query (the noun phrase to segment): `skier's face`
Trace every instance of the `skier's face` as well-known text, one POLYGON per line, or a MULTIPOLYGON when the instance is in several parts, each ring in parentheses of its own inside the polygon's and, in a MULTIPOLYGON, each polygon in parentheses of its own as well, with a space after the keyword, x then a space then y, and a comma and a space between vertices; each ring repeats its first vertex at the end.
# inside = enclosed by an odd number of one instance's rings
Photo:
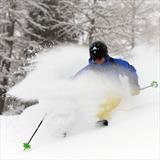
POLYGON ((105 57, 104 57, 100 59, 96 59, 94 62, 97 64, 103 64, 105 61, 105 57))

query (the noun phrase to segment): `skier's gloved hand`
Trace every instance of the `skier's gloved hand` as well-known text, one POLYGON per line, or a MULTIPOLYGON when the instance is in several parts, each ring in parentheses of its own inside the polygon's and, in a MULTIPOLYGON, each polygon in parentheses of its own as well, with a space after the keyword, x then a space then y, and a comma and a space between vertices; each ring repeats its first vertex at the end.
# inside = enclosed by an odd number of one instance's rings
POLYGON ((131 89, 131 95, 134 96, 141 94, 140 93, 140 88, 139 87, 135 87, 131 89))

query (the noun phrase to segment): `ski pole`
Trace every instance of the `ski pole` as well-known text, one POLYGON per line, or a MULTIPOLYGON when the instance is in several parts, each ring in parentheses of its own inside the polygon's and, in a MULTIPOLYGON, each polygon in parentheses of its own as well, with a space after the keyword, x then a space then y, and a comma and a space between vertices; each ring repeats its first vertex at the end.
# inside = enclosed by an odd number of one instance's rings
POLYGON ((153 88, 157 88, 158 86, 158 85, 157 81, 151 81, 153 82, 149 85, 145 87, 141 88, 140 89, 140 90, 144 90, 151 87, 153 88))
POLYGON ((31 137, 29 141, 27 142, 29 143, 23 143, 24 151, 27 149, 30 149, 31 147, 31 145, 29 144, 36 133, 43 122, 43 121, 45 118, 47 114, 47 112, 42 119, 34 132, 31 137))

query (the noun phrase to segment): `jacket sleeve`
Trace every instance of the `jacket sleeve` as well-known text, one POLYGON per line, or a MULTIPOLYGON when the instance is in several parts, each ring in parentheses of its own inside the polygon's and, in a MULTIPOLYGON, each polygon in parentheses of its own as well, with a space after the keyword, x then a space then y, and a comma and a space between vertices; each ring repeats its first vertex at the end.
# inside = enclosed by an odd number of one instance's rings
POLYGON ((128 81, 130 85, 131 89, 140 89, 139 82, 138 81, 138 77, 136 69, 135 70, 134 66, 131 65, 126 61, 121 60, 120 67, 119 65, 120 71, 120 72, 122 75, 126 75, 128 77, 128 81))

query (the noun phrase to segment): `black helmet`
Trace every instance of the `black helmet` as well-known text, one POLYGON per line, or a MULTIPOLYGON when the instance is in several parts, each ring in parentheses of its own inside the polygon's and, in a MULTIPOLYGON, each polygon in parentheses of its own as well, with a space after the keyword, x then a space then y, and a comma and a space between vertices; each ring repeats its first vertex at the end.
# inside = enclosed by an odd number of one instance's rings
POLYGON ((100 41, 95 41, 97 42, 93 42, 90 47, 89 50, 90 54, 90 58, 93 60, 100 59, 104 57, 108 57, 109 55, 108 54, 108 50, 106 45, 104 45, 106 44, 100 41))

